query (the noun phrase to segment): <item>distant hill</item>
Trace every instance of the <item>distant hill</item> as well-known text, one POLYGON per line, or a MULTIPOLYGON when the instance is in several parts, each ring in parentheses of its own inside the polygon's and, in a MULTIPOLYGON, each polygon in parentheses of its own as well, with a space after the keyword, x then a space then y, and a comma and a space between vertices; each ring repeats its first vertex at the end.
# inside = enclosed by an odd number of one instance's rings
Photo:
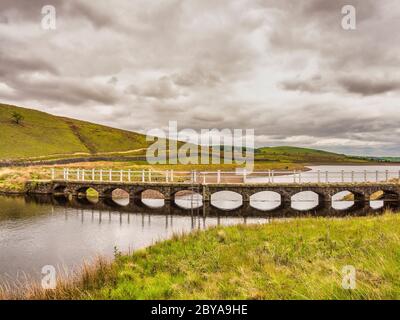
POLYGON ((141 134, 77 120, 55 116, 50 114, 34 110, 8 105, 0 104, 0 160, 13 160, 40 157, 57 156, 62 158, 67 155, 83 155, 113 152, 125 152, 131 150, 139 150, 147 147, 148 143, 145 136, 141 134), (13 111, 19 114, 24 118, 19 125, 12 121, 12 115, 13 111))
POLYGON ((360 157, 353 157, 347 156, 343 154, 338 154, 330 152, 320 150, 304 148, 293 147, 287 146, 281 146, 277 147, 267 147, 259 148, 255 150, 255 160, 288 162, 311 163, 332 163, 355 162, 368 162, 368 160, 364 158, 360 157))

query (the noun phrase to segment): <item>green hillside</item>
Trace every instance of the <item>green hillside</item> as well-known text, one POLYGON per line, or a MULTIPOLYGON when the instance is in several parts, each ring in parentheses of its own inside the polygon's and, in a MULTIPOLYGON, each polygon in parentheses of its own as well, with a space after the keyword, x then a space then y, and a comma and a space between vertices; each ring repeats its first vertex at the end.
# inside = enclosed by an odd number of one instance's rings
POLYGON ((0 104, 0 160, 10 160, 52 156, 64 156, 78 153, 89 154, 134 150, 144 148, 148 145, 145 139, 145 136, 137 133, 121 130, 77 120, 60 117, 34 110, 4 104, 0 104), (19 113, 24 118, 19 125, 12 121, 12 115, 13 111, 19 113))
MULTIPOLYGON (((39 160, 78 157, 93 155, 119 156, 124 155, 145 155, 145 150, 151 143, 147 142, 144 135, 133 132, 122 130, 78 120, 56 116, 35 110, 8 105, 0 104, 0 160, 15 160, 24 159, 39 160), (15 111, 24 118, 19 124, 12 120, 12 115, 15 111)), ((255 157, 258 161, 289 163, 325 163, 348 162, 366 162, 366 159, 347 156, 318 150, 283 146, 285 147, 263 147, 255 150, 255 157)))
POLYGON ((367 160, 362 158, 357 157, 350 157, 342 154, 338 154, 330 152, 319 150, 286 146, 281 146, 279 147, 266 147, 260 148, 255 150, 255 159, 259 160, 270 161, 292 162, 311 163, 325 163, 348 162, 367 162, 367 160))

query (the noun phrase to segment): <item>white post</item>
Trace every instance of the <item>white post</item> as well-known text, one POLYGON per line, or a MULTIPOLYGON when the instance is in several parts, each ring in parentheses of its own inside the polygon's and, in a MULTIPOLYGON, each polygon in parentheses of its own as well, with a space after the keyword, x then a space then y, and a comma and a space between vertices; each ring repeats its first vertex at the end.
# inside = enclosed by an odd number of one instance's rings
POLYGON ((217 173, 217 183, 220 183, 221 181, 221 170, 218 170, 217 173))
POLYGON ((112 169, 109 169, 109 180, 111 183, 112 179, 112 169))
POLYGON ((367 172, 368 171, 364 170, 364 182, 367 182, 367 172))
POLYGON ((245 167, 243 170, 243 183, 246 183, 247 173, 247 171, 245 167))
POLYGON ((376 182, 380 181, 379 180, 379 173, 377 169, 376 174, 376 182))
POLYGON ((206 184, 206 172, 203 172, 203 184, 206 184))
POLYGON ((128 182, 131 182, 131 169, 128 169, 128 182))
POLYGON ((102 183, 103 179, 103 171, 101 168, 99 174, 100 176, 99 178, 102 183))
POLYGON ((301 173, 303 172, 299 171, 299 183, 302 183, 302 178, 301 173))
POLYGON ((354 183, 354 171, 351 171, 351 182, 354 183))
POLYGON ((95 170, 93 167, 92 172, 92 181, 96 180, 95 179, 95 170))
POLYGON ((123 182, 123 170, 120 170, 120 182, 123 182))
POLYGON ((386 178, 386 182, 388 182, 389 179, 388 170, 385 171, 386 178))
POLYGON ((343 184, 344 182, 344 170, 341 170, 341 180, 343 184))
POLYGON ((166 183, 170 182, 169 181, 169 172, 167 169, 165 172, 166 183))
POLYGON ((197 171, 193 171, 193 175, 194 183, 197 183, 197 171))
POLYGON ((66 179, 68 182, 69 178, 69 168, 67 168, 66 171, 66 179))
POLYGON ((296 183, 296 170, 293 170, 293 182, 296 183))
POLYGON ((317 173, 317 180, 319 184, 321 182, 320 175, 320 170, 318 170, 317 173))
POLYGON ((151 174, 151 170, 150 169, 148 173, 149 181, 150 183, 152 180, 151 174))
POLYGON ((63 180, 66 180, 66 170, 67 169, 63 168, 63 180))
POLYGON ((142 182, 145 182, 145 172, 143 168, 142 171, 142 182))
POLYGON ((174 180, 174 171, 172 170, 170 170, 170 181, 173 182, 174 180))
POLYGON ((82 169, 82 181, 85 181, 85 169, 82 169))
POLYGON ((329 184, 329 174, 327 170, 325 173, 326 178, 325 176, 326 180, 325 178, 327 184, 328 182, 329 184))
POLYGON ((81 169, 77 168, 77 181, 81 180, 80 179, 80 170, 81 169))
POLYGON ((268 170, 268 182, 271 183, 271 170, 268 170))
POLYGON ((274 176, 275 178, 274 170, 272 170, 272 183, 274 183, 274 176))
POLYGON ((53 168, 51 168, 51 179, 54 180, 55 178, 55 169, 53 168))

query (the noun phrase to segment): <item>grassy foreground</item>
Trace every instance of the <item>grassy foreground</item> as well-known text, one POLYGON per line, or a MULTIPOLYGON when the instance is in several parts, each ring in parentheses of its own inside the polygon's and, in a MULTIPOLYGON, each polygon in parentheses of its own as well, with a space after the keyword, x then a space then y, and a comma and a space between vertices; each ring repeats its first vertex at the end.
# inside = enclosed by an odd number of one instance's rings
POLYGON ((114 262, 108 263, 101 261, 90 268, 86 266, 81 275, 71 282, 61 281, 57 289, 53 291, 32 290, 22 298, 67 299, 400 299, 400 216, 388 213, 382 216, 337 219, 321 218, 303 218, 284 222, 278 221, 263 225, 220 227, 203 232, 197 231, 188 235, 178 236, 129 255, 122 255, 117 252, 114 262), (342 288, 342 268, 347 265, 356 267, 356 290, 346 290, 342 288))

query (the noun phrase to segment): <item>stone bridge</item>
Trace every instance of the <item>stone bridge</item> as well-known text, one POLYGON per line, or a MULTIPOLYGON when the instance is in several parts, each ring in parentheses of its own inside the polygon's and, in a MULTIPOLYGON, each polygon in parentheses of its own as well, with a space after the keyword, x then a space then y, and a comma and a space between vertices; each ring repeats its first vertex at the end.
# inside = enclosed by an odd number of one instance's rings
POLYGON ((174 203, 176 195, 180 192, 185 191, 190 191, 200 194, 205 206, 209 205, 211 199, 211 195, 221 191, 230 191, 239 194, 242 198, 243 206, 246 206, 250 201, 251 196, 264 191, 274 192, 280 195, 281 201, 280 210, 290 207, 293 196, 306 191, 315 193, 318 197, 318 206, 328 208, 332 201, 332 197, 341 192, 347 191, 354 195, 354 200, 355 206, 363 207, 370 202, 371 195, 380 192, 380 200, 384 201, 384 206, 398 207, 400 199, 400 184, 394 183, 343 183, 321 184, 314 183, 304 184, 286 184, 257 183, 247 184, 243 183, 215 184, 203 184, 199 183, 193 184, 183 183, 131 182, 133 183, 121 182, 72 181, 55 180, 50 181, 31 181, 26 184, 26 193, 31 194, 44 194, 63 195, 75 197, 84 197, 89 188, 96 190, 100 199, 111 199, 114 190, 122 190, 129 194, 130 202, 137 203, 141 201, 143 192, 149 190, 157 191, 162 195, 165 201, 174 203))

